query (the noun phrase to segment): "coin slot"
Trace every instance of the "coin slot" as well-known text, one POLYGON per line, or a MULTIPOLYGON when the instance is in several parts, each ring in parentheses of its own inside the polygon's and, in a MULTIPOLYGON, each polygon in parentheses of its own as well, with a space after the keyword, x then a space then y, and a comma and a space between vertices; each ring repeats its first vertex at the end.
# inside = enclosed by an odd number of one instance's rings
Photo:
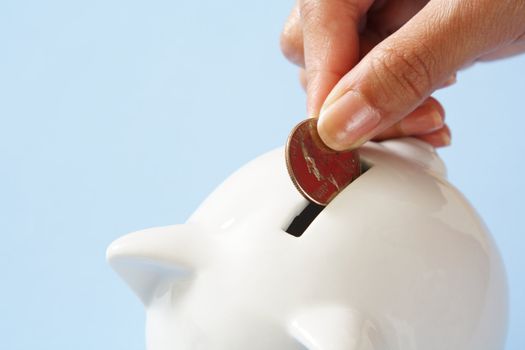
POLYGON ((325 207, 311 202, 309 202, 306 207, 302 210, 300 214, 296 216, 288 227, 285 231, 290 234, 296 237, 300 237, 325 207))
POLYGON ((362 175, 372 167, 372 165, 368 163, 361 158, 360 161, 360 176, 362 175))
MULTIPOLYGON (((285 231, 286 232, 296 237, 300 237, 325 207, 312 202, 308 202, 306 206, 292 221, 288 227, 285 231)), ((361 167, 361 176, 373 166, 366 162, 362 158, 360 163, 361 167)))

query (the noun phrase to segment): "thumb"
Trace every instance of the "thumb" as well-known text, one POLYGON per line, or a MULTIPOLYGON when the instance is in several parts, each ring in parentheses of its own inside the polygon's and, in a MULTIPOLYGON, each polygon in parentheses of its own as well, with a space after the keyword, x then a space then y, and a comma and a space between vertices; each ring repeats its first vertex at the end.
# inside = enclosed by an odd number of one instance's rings
POLYGON ((330 93, 322 106, 318 127, 319 134, 325 143, 333 149, 340 150, 355 148, 372 138, 407 115, 462 66, 487 49, 491 38, 484 23, 492 23, 481 12, 479 8, 487 4, 491 7, 488 0, 482 0, 474 7, 470 1, 438 0, 431 0, 426 6, 399 30, 379 44, 363 58, 359 64, 342 78, 330 93))

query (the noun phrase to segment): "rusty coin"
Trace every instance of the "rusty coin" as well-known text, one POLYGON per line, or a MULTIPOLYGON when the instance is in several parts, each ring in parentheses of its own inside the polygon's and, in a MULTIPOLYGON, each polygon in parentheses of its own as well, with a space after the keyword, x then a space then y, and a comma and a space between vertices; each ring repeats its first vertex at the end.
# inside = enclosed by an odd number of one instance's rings
POLYGON ((288 172, 295 186, 304 197, 313 202, 320 205, 327 205, 335 196, 360 175, 360 160, 357 150, 349 151, 335 151, 324 144, 317 132, 317 118, 308 118, 297 125, 292 131, 288 139, 286 147, 286 160, 288 172))

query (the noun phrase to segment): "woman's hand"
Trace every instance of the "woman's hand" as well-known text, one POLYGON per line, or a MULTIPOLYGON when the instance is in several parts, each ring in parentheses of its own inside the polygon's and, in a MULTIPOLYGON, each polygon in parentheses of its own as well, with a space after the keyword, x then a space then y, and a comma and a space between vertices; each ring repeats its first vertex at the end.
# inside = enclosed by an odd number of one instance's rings
POLYGON ((477 61, 505 57, 525 51, 525 0, 299 0, 287 21, 281 40, 281 46, 286 57, 303 68, 301 78, 307 92, 307 105, 309 116, 319 116, 318 131, 327 145, 336 150, 355 148, 368 140, 414 135, 436 146, 448 145, 450 141, 450 133, 443 120, 444 111, 439 102, 428 96, 437 89, 454 83, 456 71, 477 61))

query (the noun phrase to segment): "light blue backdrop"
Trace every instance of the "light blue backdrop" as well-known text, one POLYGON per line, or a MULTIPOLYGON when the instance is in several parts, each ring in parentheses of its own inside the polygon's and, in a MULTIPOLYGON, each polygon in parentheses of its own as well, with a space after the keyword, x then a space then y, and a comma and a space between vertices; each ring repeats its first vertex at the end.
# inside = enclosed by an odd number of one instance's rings
MULTIPOLYGON (((114 239, 127 232, 147 227, 183 222, 203 198, 232 171, 259 154, 282 144, 292 126, 304 117, 304 96, 296 80, 296 70, 281 57, 278 44, 279 31, 291 5, 291 0, 253 1, 238 0, 208 1, 43 1, 3 0, 0 4, 0 316, 0 349, 144 349, 144 315, 140 303, 103 261, 106 246, 114 239)), ((525 189, 524 127, 525 56, 494 64, 485 64, 460 74, 458 85, 438 94, 448 111, 448 120, 454 133, 453 146, 441 152, 448 166, 451 179, 475 205, 492 231, 504 257, 508 272, 511 296, 511 325, 507 349, 524 349, 525 309, 525 236, 523 228, 525 189)))

